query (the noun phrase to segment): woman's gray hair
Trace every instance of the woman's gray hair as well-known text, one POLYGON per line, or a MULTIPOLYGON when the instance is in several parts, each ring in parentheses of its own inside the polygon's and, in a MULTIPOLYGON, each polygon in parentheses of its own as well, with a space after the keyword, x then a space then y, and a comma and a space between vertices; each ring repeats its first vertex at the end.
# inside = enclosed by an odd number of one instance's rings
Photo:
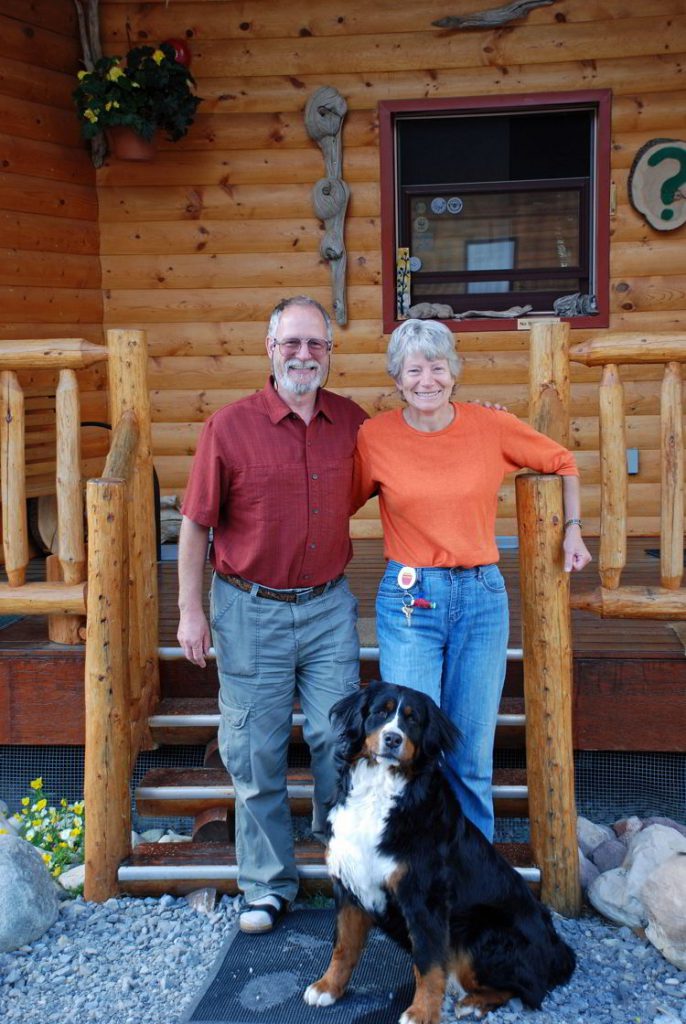
POLYGON ((410 355, 419 354, 430 360, 443 359, 447 361, 451 375, 458 379, 464 361, 455 348, 455 339, 451 331, 442 323, 432 320, 408 319, 402 323, 392 332, 387 349, 387 372, 398 383, 406 360, 410 355))

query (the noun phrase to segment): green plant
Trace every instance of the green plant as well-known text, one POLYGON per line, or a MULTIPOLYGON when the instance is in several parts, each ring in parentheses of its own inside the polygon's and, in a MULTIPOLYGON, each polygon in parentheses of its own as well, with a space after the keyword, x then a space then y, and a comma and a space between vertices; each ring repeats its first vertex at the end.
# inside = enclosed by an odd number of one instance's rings
POLYGON ((173 142, 185 135, 194 120, 196 109, 201 100, 194 93, 195 80, 186 67, 175 60, 175 49, 163 42, 157 49, 146 45, 129 51, 124 58, 116 56, 102 57, 96 62, 93 71, 80 71, 78 75, 79 83, 73 94, 80 119, 83 137, 90 139, 106 128, 122 125, 127 126, 149 141, 157 129, 162 129, 173 142))
POLYGON ((30 782, 32 795, 22 798, 20 811, 13 815, 11 820, 17 825, 19 835, 37 848, 52 875, 56 878, 68 867, 82 863, 84 855, 83 851, 85 823, 83 802, 68 803, 64 798, 60 802, 59 807, 49 806, 43 791, 43 781, 40 777, 30 782))

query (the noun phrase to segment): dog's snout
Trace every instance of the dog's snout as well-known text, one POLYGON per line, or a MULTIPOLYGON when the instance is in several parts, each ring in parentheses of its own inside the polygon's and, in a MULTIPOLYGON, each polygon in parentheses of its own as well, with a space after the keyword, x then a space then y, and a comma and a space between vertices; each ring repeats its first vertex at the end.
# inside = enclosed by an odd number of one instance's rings
POLYGON ((402 734, 396 730, 386 730, 383 734, 383 744, 385 749, 391 752, 396 752, 401 746, 403 739, 402 734))

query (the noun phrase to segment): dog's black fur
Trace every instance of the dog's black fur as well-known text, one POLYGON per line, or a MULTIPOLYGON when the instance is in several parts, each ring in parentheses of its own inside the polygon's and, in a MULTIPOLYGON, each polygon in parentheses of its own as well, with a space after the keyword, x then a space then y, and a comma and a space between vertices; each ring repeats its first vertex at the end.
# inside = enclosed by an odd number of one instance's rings
POLYGON ((412 1006, 401 1016, 401 1024, 437 1024, 447 978, 454 976, 466 992, 463 1003, 485 1013, 516 995, 530 1007, 538 1008, 549 989, 568 981, 575 967, 574 953, 556 933, 548 910, 534 897, 526 883, 461 812, 460 805, 440 768, 443 754, 457 741, 457 730, 430 698, 413 690, 377 682, 341 700, 331 712, 339 733, 339 792, 331 814, 332 828, 329 855, 337 908, 337 934, 332 961, 325 975, 307 990, 305 998, 311 1005, 329 1005, 342 995, 371 926, 375 924, 412 953, 417 986, 412 1006), (385 818, 379 822, 378 842, 357 860, 348 853, 356 841, 357 806, 353 802, 363 783, 374 805, 374 787, 396 787, 391 796, 379 797, 378 805, 385 818), (376 858, 383 866, 371 899, 368 860, 376 858), (366 877, 358 887, 356 871, 366 877))

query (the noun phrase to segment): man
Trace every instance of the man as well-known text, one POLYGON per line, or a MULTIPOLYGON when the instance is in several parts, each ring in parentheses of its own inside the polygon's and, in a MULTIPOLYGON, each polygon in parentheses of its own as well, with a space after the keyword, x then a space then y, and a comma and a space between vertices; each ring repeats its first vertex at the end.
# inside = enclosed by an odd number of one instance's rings
POLYGON ((321 839, 336 779, 328 711, 336 701, 359 685, 359 645, 356 627, 356 602, 342 573, 352 554, 348 523, 356 431, 367 415, 352 401, 324 390, 330 364, 331 320, 316 301, 300 296, 279 302, 270 319, 266 343, 273 374, 262 391, 222 408, 206 422, 197 449, 184 502, 179 549, 179 642, 190 662, 203 667, 210 645, 210 630, 202 608, 202 581, 210 527, 213 531, 211 560, 214 570, 210 603, 210 617, 220 679, 220 752, 236 788, 236 848, 240 885, 248 905, 239 918, 242 931, 268 932, 296 894, 298 886, 286 785, 286 762, 294 697, 298 693, 305 719, 303 734, 310 748, 315 785, 313 831, 321 839))

